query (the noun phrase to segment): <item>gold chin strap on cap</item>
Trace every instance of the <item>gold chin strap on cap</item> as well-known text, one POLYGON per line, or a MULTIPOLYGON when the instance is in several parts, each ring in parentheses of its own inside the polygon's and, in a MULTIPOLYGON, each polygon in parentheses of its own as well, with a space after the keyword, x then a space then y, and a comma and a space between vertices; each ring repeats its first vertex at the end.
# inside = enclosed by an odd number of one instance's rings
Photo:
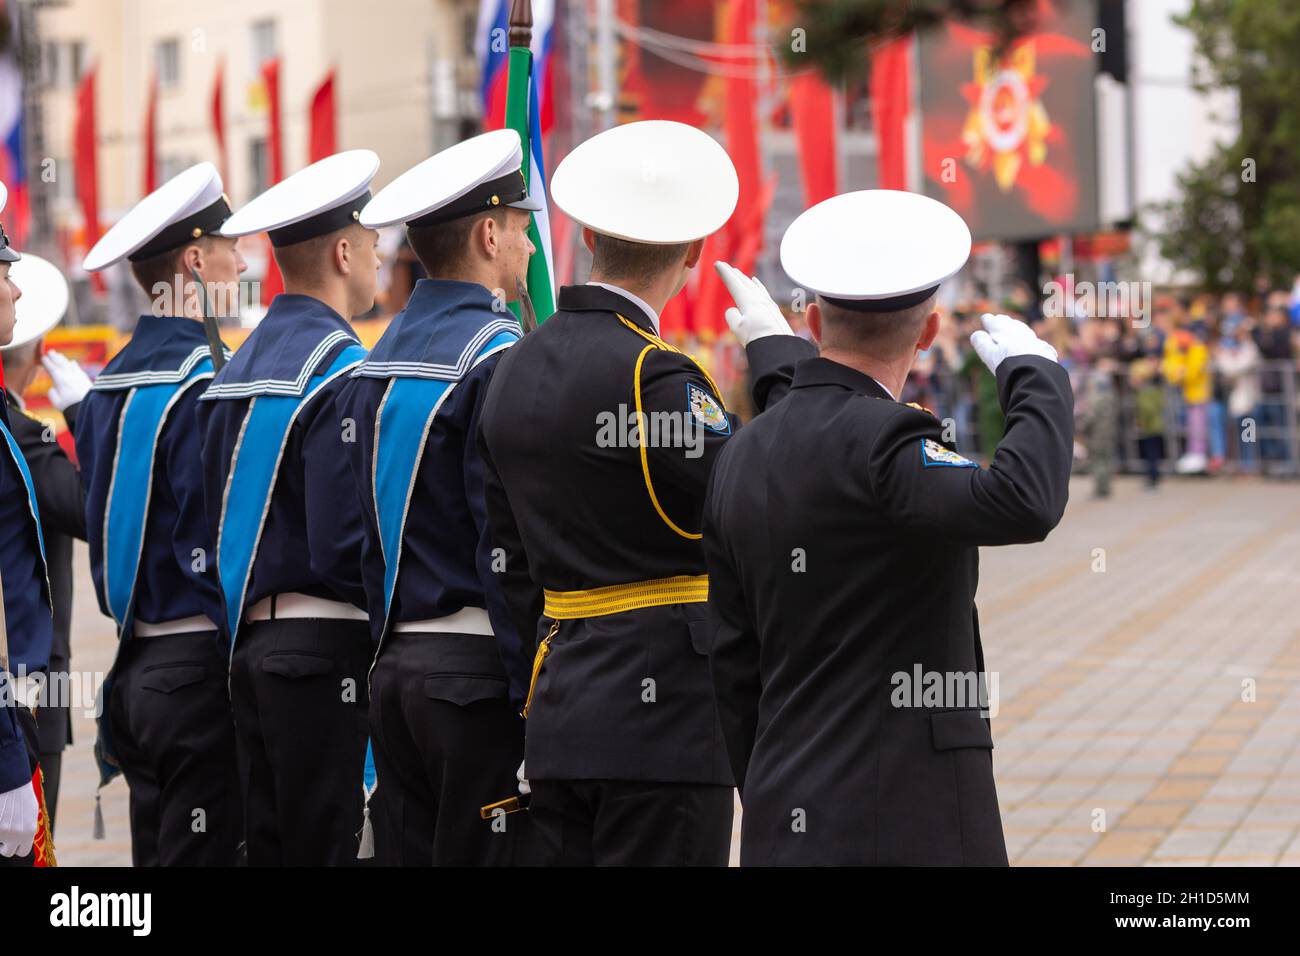
POLYGON ((646 357, 651 351, 662 350, 685 355, 703 375, 722 409, 721 392, 707 370, 695 359, 658 337, 648 333, 620 314, 618 318, 622 324, 649 342, 637 358, 634 371, 634 392, 639 451, 645 485, 654 509, 664 523, 675 533, 690 540, 700 540, 703 533, 686 531, 670 519, 661 505, 654 488, 649 468, 647 444, 644 428, 645 417, 641 397, 641 370, 646 357))
POLYGON ((562 621, 604 616, 650 607, 708 602, 708 575, 681 575, 664 578, 572 591, 559 591, 544 589, 544 615, 554 621, 539 645, 534 659, 527 698, 521 716, 528 716, 539 675, 562 621))

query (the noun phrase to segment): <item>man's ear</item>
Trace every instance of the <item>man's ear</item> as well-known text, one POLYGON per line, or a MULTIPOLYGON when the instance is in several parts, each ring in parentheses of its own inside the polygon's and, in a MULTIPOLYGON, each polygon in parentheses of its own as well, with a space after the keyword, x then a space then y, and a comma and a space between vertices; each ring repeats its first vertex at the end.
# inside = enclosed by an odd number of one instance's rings
POLYGON ((806 321, 810 332, 819 345, 822 343, 822 320, 823 316, 820 308, 817 302, 814 301, 807 304, 806 311, 806 321))
POLYGON ((932 311, 927 318, 916 347, 918 351, 924 351, 929 349, 937 336, 940 329, 941 319, 939 311, 932 311))
POLYGON ((337 239, 333 246, 333 264, 340 275, 347 276, 351 274, 351 253, 352 247, 348 238, 344 235, 337 239))
POLYGON ((189 280, 191 272, 202 273, 204 262, 203 249, 196 243, 185 248, 181 257, 180 264, 185 274, 182 279, 189 280))
POLYGON ((702 253, 705 239, 699 239, 694 241, 689 245, 685 261, 685 269, 692 269, 697 265, 702 253))
POLYGON ((594 249, 595 241, 594 232, 589 228, 584 226, 582 229, 582 237, 584 244, 588 250, 594 254, 594 249))
POLYGON ((490 259, 496 258, 501 251, 501 239, 498 228, 498 223, 493 215, 482 216, 481 221, 475 229, 472 238, 480 247, 481 252, 490 259))

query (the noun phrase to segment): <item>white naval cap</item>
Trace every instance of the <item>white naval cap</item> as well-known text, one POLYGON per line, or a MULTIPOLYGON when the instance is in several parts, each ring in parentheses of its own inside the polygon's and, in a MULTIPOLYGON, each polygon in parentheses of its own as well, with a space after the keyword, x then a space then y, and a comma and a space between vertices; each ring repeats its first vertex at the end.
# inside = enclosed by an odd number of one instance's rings
POLYGON ((379 167, 379 156, 371 150, 359 149, 334 154, 318 161, 277 183, 236 211, 226 222, 221 231, 224 236, 236 237, 267 231, 274 247, 286 246, 335 231, 360 220, 360 211, 370 200, 369 186, 379 167))
POLYGON ((864 190, 834 196, 804 211, 787 229, 780 245, 781 265, 794 283, 837 305, 865 312, 897 311, 925 301, 966 263, 972 246, 969 228, 956 212, 939 201, 920 194, 891 190, 864 190))
POLYGON ((69 302, 69 287, 61 271, 52 262, 29 253, 11 267, 9 276, 22 292, 15 305, 15 322, 12 340, 0 350, 9 351, 39 339, 62 320, 66 313, 69 302))
POLYGON ((430 157, 403 173, 377 193, 362 210, 360 222, 367 227, 378 228, 401 222, 415 228, 435 225, 504 205, 531 211, 542 209, 541 199, 529 197, 522 167, 523 155, 520 137, 515 130, 503 129, 488 132, 458 143, 430 157))
MULTIPOLYGON (((18 252, 11 247, 7 236, 4 231, 2 223, 0 226, 0 262, 16 262, 21 258, 18 252)), ((4 183, 0 181, 0 213, 2 213, 7 203, 8 191, 4 183)))
POLYGON ((553 202, 572 219, 600 234, 645 244, 676 244, 704 238, 724 225, 736 207, 740 188, 735 168, 728 154, 711 136, 692 126, 670 121, 649 120, 613 127, 581 143, 559 164, 549 186, 553 202))
POLYGON ((184 170, 145 197, 132 208, 99 239, 84 260, 84 269, 92 272, 101 270, 125 258, 135 261, 147 259, 179 247, 203 235, 215 233, 231 213, 220 175, 212 162, 201 162, 184 170))

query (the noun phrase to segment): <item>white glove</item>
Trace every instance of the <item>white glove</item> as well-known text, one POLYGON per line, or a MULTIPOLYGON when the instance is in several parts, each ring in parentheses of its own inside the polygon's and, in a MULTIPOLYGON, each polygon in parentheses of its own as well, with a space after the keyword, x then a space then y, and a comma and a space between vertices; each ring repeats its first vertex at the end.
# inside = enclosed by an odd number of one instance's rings
POLYGON ((51 404, 60 412, 84 399, 92 385, 91 379, 78 364, 58 352, 52 351, 45 354, 42 358, 42 364, 52 380, 53 384, 48 393, 51 404))
POLYGON ((1028 325, 1007 315, 985 313, 980 317, 985 329, 971 333, 971 343, 977 354, 991 372, 995 373, 999 364, 1007 357, 1022 355, 1039 355, 1053 361, 1058 361, 1058 354, 1052 346, 1038 337, 1028 325))
POLYGON ((525 775, 525 764, 522 760, 516 775, 518 783, 518 788, 521 795, 527 795, 531 794, 531 787, 525 775))
POLYGON ((724 262, 716 261, 715 268, 737 306, 725 311, 725 319, 738 340, 745 346, 762 337, 779 334, 793 334, 788 322, 761 282, 756 278, 751 278, 724 262))
POLYGON ((0 857, 24 856, 30 852, 37 831, 38 819, 38 805, 33 785, 28 782, 15 789, 0 795, 0 857))

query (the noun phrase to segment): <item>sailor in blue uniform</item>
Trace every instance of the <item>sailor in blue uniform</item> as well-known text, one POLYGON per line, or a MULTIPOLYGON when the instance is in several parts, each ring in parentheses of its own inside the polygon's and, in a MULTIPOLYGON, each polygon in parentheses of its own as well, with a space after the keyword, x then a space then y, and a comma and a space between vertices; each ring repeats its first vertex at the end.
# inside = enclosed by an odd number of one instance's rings
POLYGON ((371 675, 370 720, 383 824, 375 834, 377 860, 392 865, 497 865, 520 862, 525 815, 481 819, 479 809, 514 790, 516 770, 523 758, 523 708, 531 650, 525 652, 506 605, 487 530, 482 463, 474 443, 481 405, 498 358, 521 336, 520 324, 507 309, 534 249, 526 233, 537 201, 527 195, 518 133, 502 129, 461 142, 414 167, 387 186, 363 209, 361 223, 377 228, 405 222, 410 245, 428 272, 339 396, 342 413, 357 422, 357 441, 346 445, 365 504, 364 577, 377 652, 371 675))
POLYGON ((62 690, 70 665, 70 635, 74 584, 73 539, 85 540, 85 495, 79 471, 57 439, 50 423, 27 410, 23 396, 45 366, 53 382, 47 394, 52 405, 70 419, 93 383, 80 367, 55 351, 42 355, 45 335, 63 319, 70 301, 69 285, 61 270, 52 263, 29 253, 11 268, 10 276, 22 290, 13 339, 0 348, 11 432, 26 460, 37 496, 53 611, 53 640, 49 663, 50 682, 43 688, 36 705, 41 785, 52 834, 54 829, 63 751, 71 742, 70 695, 62 690))
MULTIPOLYGON (((11 431, 6 401, 0 400, 0 505, 0 731, 0 864, 30 866, 34 861, 32 846, 37 833, 40 810, 32 779, 36 769, 37 731, 31 708, 35 685, 48 667, 53 633, 51 605, 37 502, 30 471, 11 431)), ((8 343, 14 335, 15 304, 21 293, 9 276, 10 265, 19 259, 0 226, 0 346, 8 343)), ((7 201, 7 189, 0 183, 0 212, 7 201)))
POLYGON ((105 367, 74 416, 74 435, 87 493, 86 520, 93 579, 102 612, 114 618, 119 632, 118 656, 104 685, 97 752, 105 782, 121 770, 129 786, 133 862, 137 865, 235 865, 241 832, 232 722, 225 683, 227 648, 223 607, 214 566, 215 548, 204 511, 202 469, 195 419, 196 402, 214 369, 212 321, 211 307, 227 310, 238 301, 239 276, 246 266, 233 241, 216 233, 231 211, 218 172, 209 162, 184 170, 136 205, 89 251, 84 268, 98 272, 126 257, 138 282, 151 299, 151 313, 141 316, 129 343, 105 367))
POLYGON ((340 865, 357 860, 368 739, 366 677, 373 650, 360 571, 363 536, 360 497, 345 453, 356 432, 336 405, 339 389, 365 353, 348 321, 372 308, 377 284, 376 232, 358 223, 379 161, 373 151, 355 150, 327 157, 279 183, 235 213, 222 230, 229 237, 268 231, 285 286, 261 322, 213 382, 200 403, 206 504, 217 547, 217 562, 233 644, 230 681, 250 865, 340 865))

